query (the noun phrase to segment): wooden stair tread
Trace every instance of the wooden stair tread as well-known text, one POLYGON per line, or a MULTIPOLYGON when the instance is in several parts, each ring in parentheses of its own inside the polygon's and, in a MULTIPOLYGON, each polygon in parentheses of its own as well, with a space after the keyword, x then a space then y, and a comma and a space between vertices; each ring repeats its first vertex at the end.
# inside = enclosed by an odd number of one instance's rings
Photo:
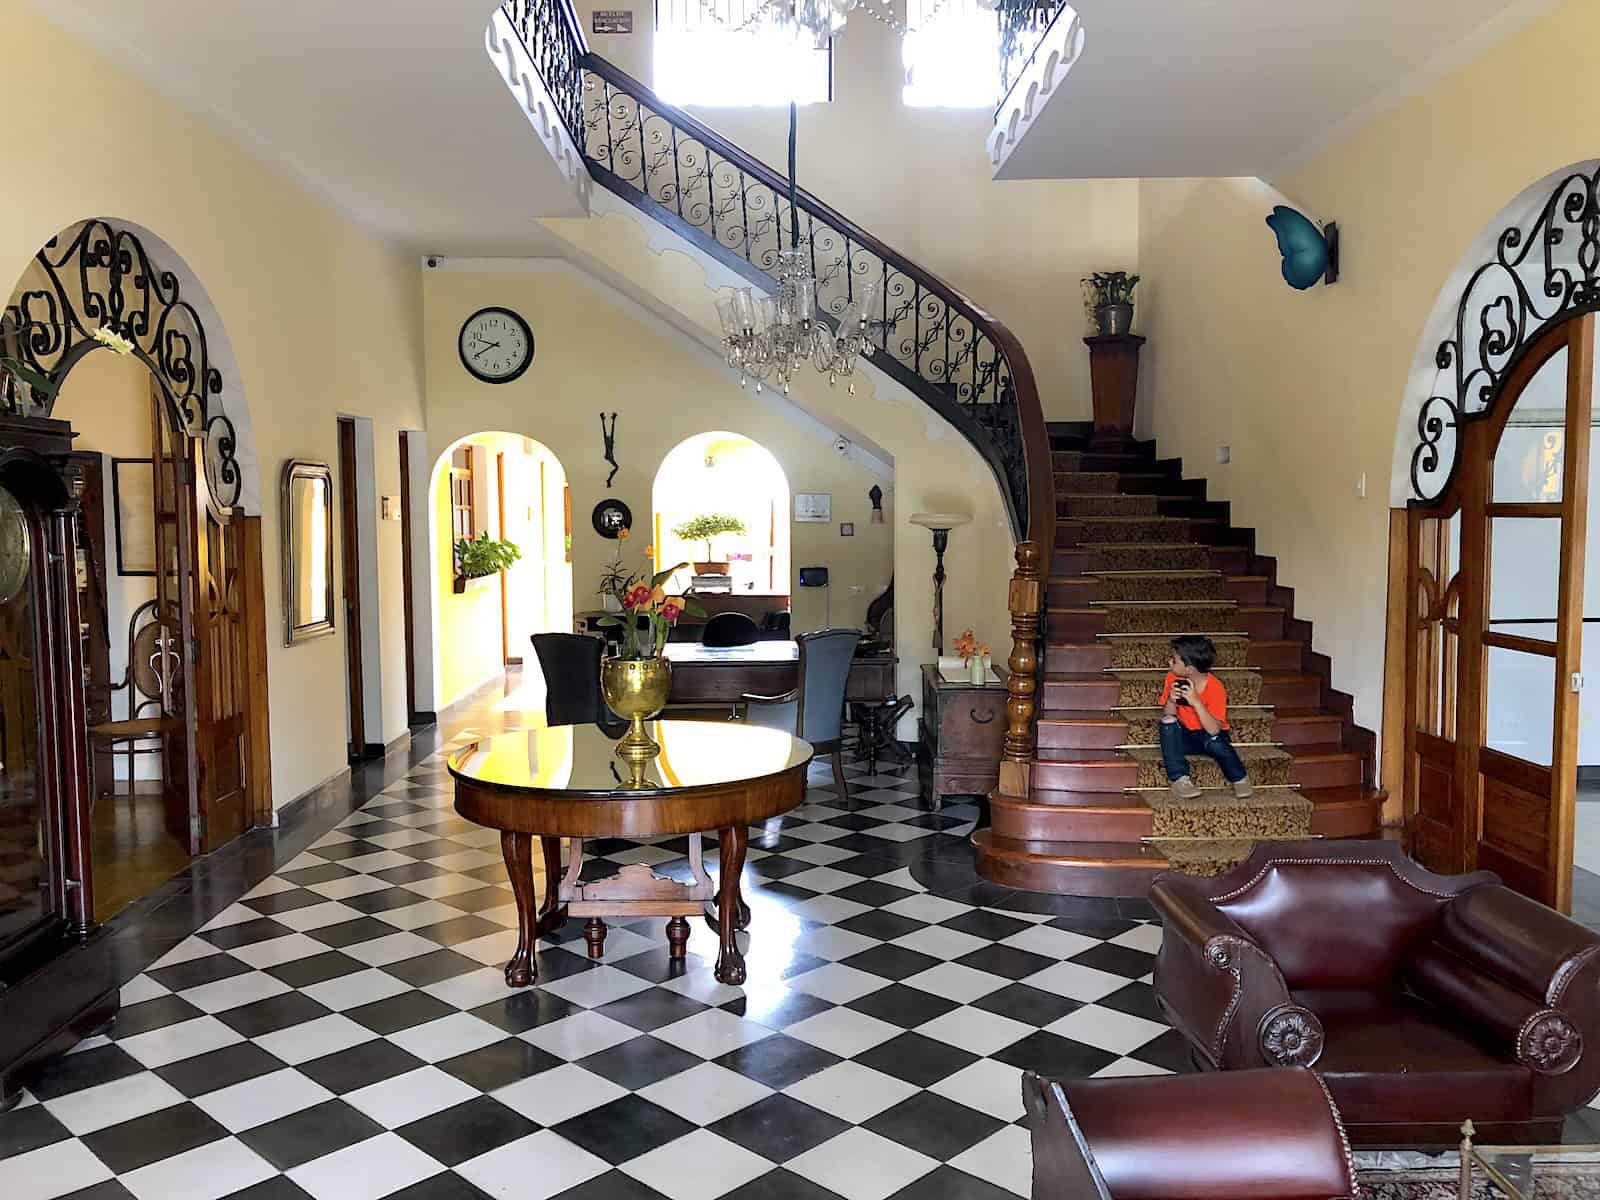
POLYGON ((1121 864, 1140 867, 1166 868, 1167 862, 1163 855, 1138 842, 1047 842, 1025 841, 994 837, 989 829, 980 829, 972 835, 972 842, 980 851, 994 856, 1044 861, 1055 865, 1110 865, 1121 864))
MULTIPOLYGON (((1142 805, 1143 801, 1137 791, 1068 791, 1057 789, 1034 789, 1027 798, 1010 797, 997 793, 991 797, 991 803, 1012 807, 1030 805, 1059 808, 1086 808, 1125 809, 1142 805)), ((1351 784, 1298 789, 1298 794, 1320 806, 1347 805, 1382 801, 1386 793, 1363 785, 1351 784)))

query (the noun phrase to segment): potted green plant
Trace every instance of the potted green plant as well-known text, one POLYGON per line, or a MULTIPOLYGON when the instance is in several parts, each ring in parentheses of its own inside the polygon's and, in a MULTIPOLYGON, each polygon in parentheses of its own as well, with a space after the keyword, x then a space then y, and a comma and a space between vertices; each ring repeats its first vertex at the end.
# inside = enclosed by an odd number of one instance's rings
POLYGON ((1141 276, 1121 271, 1105 272, 1095 272, 1081 280, 1086 314, 1093 323, 1099 336, 1124 335, 1130 333, 1133 315, 1133 294, 1141 276))
POLYGON ((697 575, 729 574, 728 560, 713 560, 712 539, 719 535, 730 533, 744 534, 748 532, 747 527, 740 518, 727 513, 711 513, 696 516, 676 526, 672 531, 675 536, 684 541, 704 541, 706 545, 706 560, 692 563, 697 575))
POLYGON ((491 538, 486 531, 475 539, 459 539, 454 546, 456 571, 453 586, 454 593, 459 594, 465 592, 468 581, 495 575, 511 566, 521 558, 520 548, 509 541, 491 538))

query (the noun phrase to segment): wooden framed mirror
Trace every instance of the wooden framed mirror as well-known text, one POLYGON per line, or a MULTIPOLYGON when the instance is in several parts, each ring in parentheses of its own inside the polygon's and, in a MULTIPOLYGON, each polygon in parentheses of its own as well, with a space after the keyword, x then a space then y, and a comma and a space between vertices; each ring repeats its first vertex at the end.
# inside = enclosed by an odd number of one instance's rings
POLYGON ((284 462, 280 493, 282 521, 284 608, 286 645, 293 645, 335 632, 334 551, 332 528, 333 488, 331 470, 327 463, 295 459, 284 462))

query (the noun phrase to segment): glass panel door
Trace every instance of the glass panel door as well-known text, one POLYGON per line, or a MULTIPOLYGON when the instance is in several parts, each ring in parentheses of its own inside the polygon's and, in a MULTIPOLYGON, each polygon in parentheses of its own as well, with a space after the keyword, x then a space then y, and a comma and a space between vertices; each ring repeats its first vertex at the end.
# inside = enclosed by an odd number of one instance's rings
POLYGON ((1476 866, 1495 870, 1515 889, 1562 908, 1570 906, 1573 802, 1576 778, 1577 680, 1581 654, 1584 554, 1593 358, 1592 317, 1582 317, 1545 333, 1510 372, 1483 433, 1471 430, 1466 465, 1483 479, 1481 517, 1472 513, 1472 532, 1482 538, 1481 586, 1464 633, 1461 688, 1473 696, 1475 744, 1461 747, 1469 811, 1477 810, 1476 866))

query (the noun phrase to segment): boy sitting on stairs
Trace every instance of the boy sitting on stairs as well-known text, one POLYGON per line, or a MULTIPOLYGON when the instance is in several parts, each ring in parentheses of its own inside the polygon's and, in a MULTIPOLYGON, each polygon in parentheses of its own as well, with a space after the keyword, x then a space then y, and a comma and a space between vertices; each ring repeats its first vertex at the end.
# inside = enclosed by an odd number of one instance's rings
POLYGON ((1227 694, 1221 681, 1209 673, 1216 662, 1216 645, 1204 636, 1182 636, 1171 640, 1172 655, 1161 698, 1163 709, 1159 731, 1162 754, 1174 797, 1193 800, 1202 793, 1191 777, 1187 755, 1205 755, 1215 760, 1237 798, 1244 799, 1254 795, 1247 772, 1231 742, 1226 721, 1227 694))

